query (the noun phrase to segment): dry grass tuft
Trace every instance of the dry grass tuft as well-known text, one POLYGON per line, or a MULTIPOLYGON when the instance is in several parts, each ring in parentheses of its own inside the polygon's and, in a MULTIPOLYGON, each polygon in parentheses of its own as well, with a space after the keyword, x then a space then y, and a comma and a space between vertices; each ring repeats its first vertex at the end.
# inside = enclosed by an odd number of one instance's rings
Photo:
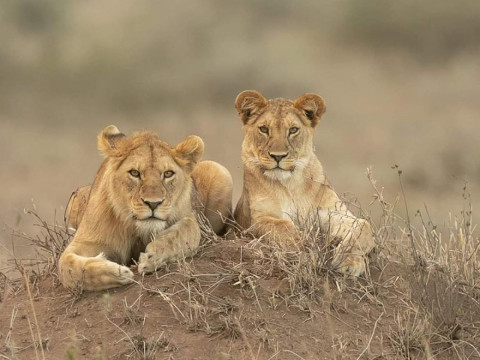
POLYGON ((187 299, 182 301, 184 308, 184 320, 189 331, 197 332, 200 331, 210 336, 223 334, 227 337, 235 337, 235 327, 234 322, 231 318, 236 307, 228 298, 221 298, 212 294, 211 290, 205 289, 199 280, 195 280, 180 284, 183 288, 187 299))
POLYGON ((465 204, 458 217, 450 214, 448 221, 442 227, 435 224, 430 216, 427 206, 422 210, 417 210, 411 219, 407 198, 402 182, 402 170, 395 166, 399 178, 403 201, 405 218, 401 217, 392 210, 396 207, 388 204, 377 189, 370 172, 369 176, 383 210, 382 225, 376 229, 376 237, 382 240, 384 263, 398 263, 405 269, 404 281, 401 287, 395 288, 404 294, 403 302, 414 304, 408 306, 403 315, 399 312, 395 316, 396 327, 392 329, 389 337, 394 348, 409 360, 414 352, 422 352, 427 358, 450 351, 453 356, 460 359, 476 358, 480 344, 480 305, 479 301, 480 263, 480 236, 475 234, 471 200, 466 185, 463 190, 463 199, 465 204))
POLYGON ((72 238, 73 232, 64 221, 63 225, 56 221, 56 216, 55 214, 53 224, 50 224, 39 215, 34 203, 32 210, 26 209, 24 212, 32 218, 34 226, 39 229, 35 236, 10 228, 10 232, 13 239, 22 239, 26 241, 28 245, 35 249, 35 258, 23 259, 17 257, 15 253, 15 243, 12 241, 12 257, 9 261, 11 265, 1 271, 7 273, 14 271, 22 274, 24 269, 28 269, 31 273, 40 278, 49 275, 53 275, 54 280, 58 281, 58 261, 60 256, 72 238))
POLYGON ((123 301, 123 306, 124 318, 123 323, 127 325, 132 325, 141 323, 145 321, 145 314, 142 315, 140 312, 140 302, 141 294, 133 303, 129 305, 125 297, 123 301))
POLYGON ((153 360, 157 359, 157 352, 160 350, 166 352, 172 352, 176 350, 176 347, 167 334, 163 330, 157 337, 145 337, 142 330, 141 334, 133 335, 130 334, 114 322, 107 317, 106 318, 108 322, 125 335, 125 339, 129 342, 131 351, 128 357, 133 357, 140 360, 153 360))
POLYGON ((168 336, 163 331, 158 337, 146 338, 141 335, 133 336, 130 340, 132 346, 133 352, 137 359, 142 360, 153 360, 157 359, 157 351, 172 352, 176 350, 176 346, 171 342, 168 336))
POLYGON ((426 347, 430 343, 430 339, 432 335, 431 328, 431 322, 427 314, 415 308, 411 308, 406 311, 397 312, 395 315, 395 327, 391 329, 388 338, 390 339, 392 346, 396 353, 407 359, 411 359, 417 352, 425 353, 426 347))

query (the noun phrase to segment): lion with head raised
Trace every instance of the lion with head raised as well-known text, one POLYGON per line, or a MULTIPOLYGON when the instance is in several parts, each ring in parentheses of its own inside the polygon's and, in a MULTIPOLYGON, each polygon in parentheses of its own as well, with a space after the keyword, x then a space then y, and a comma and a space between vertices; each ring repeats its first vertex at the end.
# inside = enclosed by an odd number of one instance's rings
POLYGON ((249 90, 241 93, 236 97, 235 106, 242 121, 245 136, 242 147, 242 159, 244 167, 244 181, 243 192, 235 210, 234 217, 241 227, 251 230, 254 235, 274 242, 287 249, 297 249, 301 247, 300 241, 299 219, 306 219, 314 214, 320 221, 320 225, 327 234, 329 239, 339 238, 340 242, 335 250, 332 264, 341 272, 357 276, 365 272, 365 256, 374 248, 374 241, 370 225, 366 220, 355 217, 347 208, 328 183, 321 164, 313 151, 313 138, 315 129, 325 109, 324 99, 315 94, 306 94, 293 101, 285 99, 266 99, 258 92, 249 90))
POLYGON ((221 217, 227 217, 231 211, 232 180, 229 172, 223 166, 211 161, 200 161, 204 148, 203 140, 196 136, 189 136, 175 148, 160 140, 155 133, 148 131, 138 132, 127 138, 114 126, 107 126, 98 137, 98 147, 105 158, 91 186, 81 188, 70 200, 66 213, 69 223, 77 229, 73 239, 61 256, 59 262, 59 277, 63 285, 69 288, 81 287, 86 290, 101 290, 119 286, 130 282, 134 275, 128 265, 138 260, 138 272, 143 273, 152 272, 167 262, 194 254, 200 243, 200 229, 195 216, 193 206, 198 206, 218 234, 225 227, 221 217))

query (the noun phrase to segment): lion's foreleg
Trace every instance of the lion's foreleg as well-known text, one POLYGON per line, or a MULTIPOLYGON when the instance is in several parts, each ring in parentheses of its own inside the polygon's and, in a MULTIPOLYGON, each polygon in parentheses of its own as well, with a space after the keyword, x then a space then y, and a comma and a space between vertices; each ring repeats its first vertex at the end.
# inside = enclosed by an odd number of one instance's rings
POLYGON ((194 216, 190 215, 182 219, 164 231, 158 233, 155 237, 146 247, 145 253, 140 254, 138 269, 139 273, 147 273, 155 271, 164 264, 182 257, 187 257, 193 255, 196 251, 199 245, 201 235, 199 226, 194 216))
POLYGON ((105 255, 101 252, 96 256, 83 256, 76 253, 71 249, 67 248, 59 260, 59 272, 60 280, 65 287, 72 289, 78 288, 83 290, 96 291, 121 286, 130 282, 133 277, 133 273, 128 267, 120 265, 106 259, 105 255))
POLYGON ((260 216, 255 218, 252 226, 250 230, 257 237, 265 237, 267 241, 275 244, 286 250, 298 250, 301 245, 301 239, 300 232, 292 221, 287 219, 280 219, 270 216, 260 216))

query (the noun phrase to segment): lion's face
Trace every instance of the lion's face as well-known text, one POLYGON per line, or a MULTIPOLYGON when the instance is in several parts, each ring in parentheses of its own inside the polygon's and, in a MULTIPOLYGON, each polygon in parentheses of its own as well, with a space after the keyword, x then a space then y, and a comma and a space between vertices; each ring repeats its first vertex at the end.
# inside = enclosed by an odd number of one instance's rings
POLYGON ((245 165, 257 167, 264 175, 273 180, 285 181, 289 179, 295 171, 301 171, 308 161, 313 152, 313 137, 314 129, 325 110, 324 100, 320 96, 313 94, 305 94, 294 102, 286 99, 277 99, 267 100, 259 93, 255 91, 244 91, 238 95, 235 105, 242 120, 245 136, 242 148, 242 159, 245 165))
POLYGON ((190 202, 191 181, 190 174, 203 153, 203 143, 201 139, 195 136, 188 137, 175 148, 159 140, 158 136, 152 132, 140 132, 126 138, 115 126, 109 126, 99 135, 99 148, 107 158, 105 164, 105 175, 108 179, 108 196, 118 217, 126 222, 134 222, 138 230, 145 233, 163 230, 167 224, 175 215, 178 208, 190 202))

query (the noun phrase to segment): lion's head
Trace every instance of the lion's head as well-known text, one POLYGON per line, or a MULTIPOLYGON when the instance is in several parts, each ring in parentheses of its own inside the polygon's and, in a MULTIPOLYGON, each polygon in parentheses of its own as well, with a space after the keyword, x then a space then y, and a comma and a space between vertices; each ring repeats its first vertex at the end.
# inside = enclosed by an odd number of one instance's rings
POLYGON ((305 94, 294 101, 283 99, 274 99, 266 100, 259 92, 248 90, 237 95, 235 106, 243 123, 243 128, 245 135, 242 148, 242 159, 245 165, 256 167, 266 176, 271 179, 282 181, 289 179, 294 172, 300 170, 307 164, 308 160, 313 153, 313 136, 314 130, 325 110, 325 104, 322 98, 315 94, 305 94))
POLYGON ((128 224, 133 224, 142 233, 149 233, 162 230, 182 214, 179 212, 191 209, 190 200, 192 181, 190 175, 203 153, 204 147, 203 141, 198 136, 189 136, 175 148, 161 141, 155 133, 147 131, 138 132, 129 137, 121 133, 114 125, 105 128, 98 136, 98 145, 99 149, 106 159, 101 168, 93 186, 97 187, 97 180, 104 183, 100 191, 104 191, 116 217, 128 224))

